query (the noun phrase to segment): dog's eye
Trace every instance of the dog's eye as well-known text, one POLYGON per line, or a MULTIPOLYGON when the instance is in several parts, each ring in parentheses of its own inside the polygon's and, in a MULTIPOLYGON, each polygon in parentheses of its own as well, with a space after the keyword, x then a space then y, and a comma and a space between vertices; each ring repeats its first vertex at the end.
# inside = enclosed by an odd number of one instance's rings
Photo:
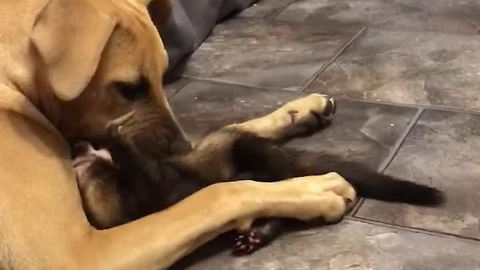
POLYGON ((124 98, 128 100, 133 101, 146 97, 148 93, 149 89, 149 85, 148 81, 144 78, 143 77, 138 80, 139 81, 134 82, 130 82, 120 81, 114 82, 113 85, 114 89, 120 93, 124 98))

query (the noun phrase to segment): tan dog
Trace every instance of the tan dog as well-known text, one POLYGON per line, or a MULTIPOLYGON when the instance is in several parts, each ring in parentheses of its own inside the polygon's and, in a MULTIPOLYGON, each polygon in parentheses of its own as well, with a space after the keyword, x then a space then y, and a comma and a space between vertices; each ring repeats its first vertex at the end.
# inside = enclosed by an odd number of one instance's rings
MULTIPOLYGON (((178 259, 225 230, 248 225, 251 220, 260 216, 274 216, 307 219, 323 216, 344 215, 346 199, 354 199, 354 190, 343 178, 334 173, 322 176, 314 176, 276 183, 261 183, 246 181, 216 184, 205 188, 166 210, 115 228, 101 231, 93 229, 87 222, 81 203, 70 158, 69 143, 82 139, 101 143, 107 132, 107 127, 116 127, 119 123, 136 121, 138 133, 148 126, 161 126, 162 131, 158 139, 172 145, 185 143, 180 129, 172 116, 161 86, 161 79, 167 63, 165 50, 145 7, 143 0, 20 0, 3 2, 0 6, 1 21, 0 46, 0 184, 0 269, 143 269, 166 268, 178 259)), ((292 123, 288 110, 279 110, 268 117, 241 124, 243 129, 268 137, 278 138, 302 129, 301 125, 314 117, 309 111, 322 112, 326 103, 326 97, 314 96, 299 103, 292 103, 290 108, 300 112, 292 123)))

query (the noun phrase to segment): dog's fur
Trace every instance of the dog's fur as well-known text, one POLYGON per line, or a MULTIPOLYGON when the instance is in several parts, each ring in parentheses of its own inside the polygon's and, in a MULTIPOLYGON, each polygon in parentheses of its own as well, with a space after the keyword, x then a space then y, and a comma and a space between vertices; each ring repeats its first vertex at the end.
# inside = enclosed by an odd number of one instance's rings
MULTIPOLYGON (((73 169, 69 145, 82 139, 103 146, 110 131, 119 125, 128 127, 130 138, 140 137, 151 146, 138 153, 142 163, 152 161, 148 150, 182 152, 190 146, 170 111, 160 81, 167 66, 167 57, 160 38, 146 8, 147 0, 19 0, 2 2, 0 6, 0 68, 0 184, 0 269, 164 269, 202 244, 226 230, 245 227, 256 217, 286 217, 306 220, 319 217, 339 218, 346 210, 345 200, 355 200, 355 192, 349 183, 336 173, 299 178, 273 183, 261 183, 248 180, 210 185, 166 209, 120 226, 105 230, 97 230, 91 227, 84 213, 73 169), (177 223, 181 216, 182 227, 177 223)), ((314 116, 310 111, 323 112, 327 98, 318 96, 292 105, 299 113, 293 123, 288 112, 282 111, 270 116, 240 124, 242 130, 264 138, 278 139, 298 133, 314 116)))
MULTIPOLYGON (((236 125, 231 125, 209 134, 195 144, 194 148, 183 153, 165 155, 165 152, 150 151, 153 162, 145 163, 135 157, 144 150, 138 149, 142 142, 134 142, 115 131, 111 136, 109 148, 112 152, 113 160, 105 150, 95 150, 87 144, 79 147, 75 162, 81 194, 89 220, 98 228, 109 228, 168 207, 208 185, 222 181, 231 181, 249 178, 257 181, 272 182, 295 177, 325 173, 334 169, 341 173, 366 197, 422 205, 435 206, 442 202, 443 196, 438 190, 374 172, 359 164, 343 161, 334 156, 320 156, 283 147, 280 142, 260 137, 256 134, 244 131, 236 125)), ((269 219, 237 235, 233 253, 240 255, 247 254, 266 244, 280 234, 284 228, 283 221, 278 219, 269 219)), ((329 99, 330 108, 323 112, 328 115, 332 114, 335 108, 334 100, 329 99)), ((322 116, 318 114, 318 125, 312 125, 310 131, 326 122, 322 116)), ((326 222, 336 222, 339 217, 335 215, 335 220, 327 218, 326 222)), ((302 99, 307 100, 320 96, 314 95, 302 99)), ((354 201, 346 201, 348 209, 354 201)))

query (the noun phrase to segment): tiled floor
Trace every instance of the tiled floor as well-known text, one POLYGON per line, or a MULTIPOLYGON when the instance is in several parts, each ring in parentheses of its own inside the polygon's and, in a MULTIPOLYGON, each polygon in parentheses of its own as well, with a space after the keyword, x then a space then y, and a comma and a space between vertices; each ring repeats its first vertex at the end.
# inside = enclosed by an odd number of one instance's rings
POLYGON ((433 31, 439 32, 460 33, 475 35, 480 25, 479 9, 478 1, 474 0, 460 0, 458 1, 446 0, 365 0, 361 1, 353 0, 300 0, 286 8, 276 19, 281 20, 313 23, 319 25, 330 25, 342 26, 363 25, 372 28, 388 30, 433 31))
POLYGON ((456 35, 434 32, 387 31, 370 29, 315 80, 308 90, 326 93, 337 96, 345 96, 353 98, 411 104, 431 105, 467 109, 480 109, 480 35, 456 35))
POLYGON ((480 179, 480 34, 480 2, 475 0, 363 0, 263 0, 237 17, 218 26, 211 36, 187 62, 181 81, 167 88, 174 112, 192 137, 200 136, 212 128, 254 117, 272 110, 287 101, 311 92, 327 93, 339 98, 339 110, 330 127, 311 137, 292 141, 290 146, 317 153, 335 155, 347 160, 355 161, 388 174, 435 186, 447 193, 448 203, 436 209, 368 200, 362 201, 359 208, 339 224, 289 233, 251 256, 237 258, 220 248, 205 247, 173 268, 190 270, 265 269, 300 270, 307 269, 454 270, 480 270, 480 179))
POLYGON ((314 25, 302 25, 280 22, 266 22, 260 19, 237 19, 226 22, 215 29, 213 35, 192 56, 190 60, 183 70, 183 74, 188 77, 206 79, 229 83, 240 84, 258 87, 276 89, 297 90, 325 64, 335 52, 335 50, 348 40, 355 32, 351 30, 318 28, 314 25))

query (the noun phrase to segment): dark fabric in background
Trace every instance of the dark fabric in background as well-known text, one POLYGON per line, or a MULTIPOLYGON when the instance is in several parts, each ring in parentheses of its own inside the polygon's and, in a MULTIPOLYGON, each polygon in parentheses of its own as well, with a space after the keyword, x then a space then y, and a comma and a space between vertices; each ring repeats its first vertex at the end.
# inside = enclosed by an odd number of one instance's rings
POLYGON ((172 8, 172 15, 166 23, 159 30, 163 41, 169 56, 169 71, 181 61, 197 49, 206 38, 217 22, 232 14, 239 12, 248 7, 259 0, 171 0, 172 8))

